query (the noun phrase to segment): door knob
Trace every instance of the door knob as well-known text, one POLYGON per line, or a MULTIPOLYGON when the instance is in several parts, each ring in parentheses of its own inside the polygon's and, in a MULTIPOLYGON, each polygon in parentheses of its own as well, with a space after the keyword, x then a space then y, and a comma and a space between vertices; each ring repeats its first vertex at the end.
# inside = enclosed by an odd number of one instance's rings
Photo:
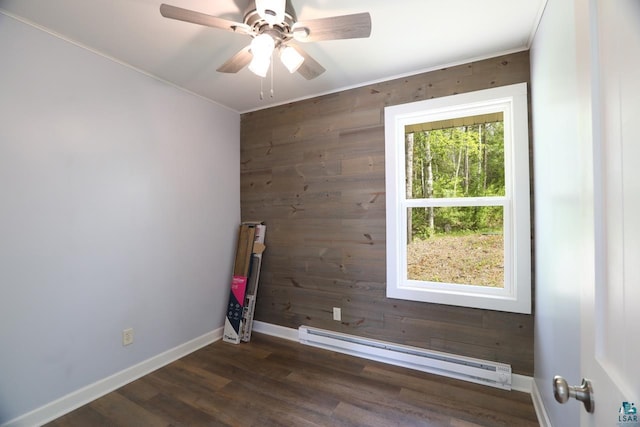
POLYGON ((555 399, 562 404, 567 402, 570 398, 574 398, 579 401, 583 402, 585 408, 589 413, 593 413, 595 409, 595 403, 593 397, 593 388, 590 380, 583 378, 581 386, 569 386, 566 380, 560 376, 555 376, 553 380, 553 387, 555 399))

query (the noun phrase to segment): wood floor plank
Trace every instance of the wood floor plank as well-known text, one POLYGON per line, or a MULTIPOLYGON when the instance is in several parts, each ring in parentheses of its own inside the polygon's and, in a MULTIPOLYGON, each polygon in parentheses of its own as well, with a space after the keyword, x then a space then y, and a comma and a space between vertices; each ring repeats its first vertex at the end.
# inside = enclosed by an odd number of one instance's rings
POLYGON ((438 413, 474 422, 487 427, 491 426, 510 427, 514 426, 523 427, 532 427, 538 425, 537 421, 533 421, 529 419, 524 419, 520 417, 494 411, 475 404, 475 402, 467 400, 463 395, 459 400, 454 400, 433 394, 420 393, 413 390, 403 389, 400 394, 399 400, 424 407, 438 413))
POLYGON ((480 425, 475 423, 457 419, 453 419, 451 422, 450 427, 483 427, 480 425))
POLYGON ((148 379, 148 377, 144 377, 135 381, 120 389, 121 394, 122 394, 129 399, 135 402, 146 401, 154 397, 160 393, 161 389, 153 385, 148 379))
POLYGON ((353 357, 265 335, 254 333, 251 342, 238 345, 218 341, 94 401, 48 424, 52 427, 103 426, 227 426, 253 427, 276 426, 333 426, 337 427, 384 426, 488 427, 507 426, 527 427, 538 425, 530 395, 523 393, 506 391, 353 357))
POLYGON ((157 395, 144 404, 145 409, 161 415, 164 418, 170 420, 172 426, 180 425, 187 426, 203 426, 214 425, 216 417, 198 408, 172 396, 161 393, 157 395))
POLYGON ((426 418, 420 418, 404 417, 391 413, 381 413, 384 411, 378 411, 370 407, 362 407, 348 403, 341 402, 335 412, 336 417, 340 419, 347 419, 356 426, 386 427, 393 426, 416 426, 445 427, 450 425, 450 421, 449 417, 432 414, 426 418))
POLYGON ((87 404, 71 413, 61 417, 48 425, 54 427, 84 427, 88 426, 97 427, 109 427, 113 426, 113 421, 96 411, 87 404))
POLYGON ((320 394, 308 384, 294 384, 271 378, 249 378, 236 381, 223 389, 222 392, 231 392, 232 389, 242 389, 241 393, 235 396, 237 398, 242 398, 242 396, 251 395, 261 402, 270 402, 270 407, 273 408, 283 407, 291 411, 308 411, 329 416, 339 401, 330 395, 320 394))
POLYGON ((251 406, 255 414, 259 415, 256 425, 261 425, 265 420, 270 419, 270 424, 291 426, 296 425, 298 421, 304 420, 304 424, 332 425, 331 418, 332 412, 338 402, 324 398, 316 399, 313 394, 305 393, 293 393, 294 395, 284 393, 285 387, 266 389, 260 388, 256 389, 245 383, 232 383, 220 392, 233 401, 246 401, 246 396, 252 396, 251 406))
MULTIPOLYGON (((400 398, 401 387, 389 384, 383 380, 375 380, 363 378, 356 376, 332 376, 320 371, 312 373, 305 371, 304 375, 295 372, 287 378, 291 381, 305 383, 310 387, 322 394, 331 395, 340 400, 336 414, 341 419, 351 420, 350 414, 368 411, 369 416, 381 420, 387 420, 385 425, 390 425, 388 419, 394 420, 397 425, 412 425, 416 422, 420 425, 449 425, 450 417, 431 410, 426 410, 424 406, 403 402, 400 398)), ((361 420, 359 425, 368 425, 361 420)))
POLYGON ((428 395, 433 394, 445 399, 456 400, 461 398, 476 405, 493 411, 535 420, 535 415, 531 410, 531 398, 524 393, 515 395, 508 391, 475 384, 470 384, 443 378, 420 372, 409 372, 403 369, 396 370, 386 366, 370 365, 364 371, 365 376, 381 379, 390 384, 395 384, 404 388, 428 395), (517 399, 510 399, 509 404, 505 405, 502 399, 495 398, 506 396, 517 399), (524 398, 520 401, 516 397, 524 398))
POLYGON ((117 391, 108 394, 100 398, 89 404, 91 408, 98 412, 112 421, 113 425, 122 426, 127 426, 142 425, 152 427, 165 427, 171 425, 168 421, 156 413, 147 410, 136 403, 125 397, 117 391))

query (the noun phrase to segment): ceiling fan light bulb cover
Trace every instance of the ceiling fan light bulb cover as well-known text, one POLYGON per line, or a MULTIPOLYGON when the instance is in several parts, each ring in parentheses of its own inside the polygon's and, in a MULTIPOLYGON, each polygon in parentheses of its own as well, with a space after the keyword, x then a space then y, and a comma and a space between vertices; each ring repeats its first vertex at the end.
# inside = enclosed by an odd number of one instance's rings
POLYGON ((251 71, 258 76, 263 78, 266 77, 271 62, 270 57, 257 57, 255 55, 248 67, 250 71, 251 71))
POLYGON ((257 11, 260 17, 266 21, 270 25, 278 24, 284 21, 285 15, 286 0, 256 0, 255 2, 257 11))
POLYGON ((266 34, 260 34, 254 38, 251 42, 251 52, 254 58, 259 57, 270 57, 275 47, 275 41, 270 35, 266 34))
POLYGON ((281 50, 280 56, 282 62, 291 74, 297 71, 304 61, 304 57, 294 48, 290 46, 288 46, 281 50))
POLYGON ((248 68, 255 74, 261 77, 265 77, 269 68, 273 51, 275 47, 275 41, 269 34, 262 34, 255 37, 251 42, 250 49, 253 57, 248 68))

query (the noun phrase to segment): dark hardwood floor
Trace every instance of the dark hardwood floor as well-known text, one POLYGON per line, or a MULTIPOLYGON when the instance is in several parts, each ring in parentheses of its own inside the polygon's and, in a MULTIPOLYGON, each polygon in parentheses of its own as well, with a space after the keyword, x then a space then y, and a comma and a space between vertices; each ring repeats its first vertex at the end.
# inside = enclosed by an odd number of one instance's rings
POLYGON ((72 426, 384 426, 447 426, 464 427, 487 426, 539 426, 529 394, 518 392, 510 392, 348 356, 265 335, 254 333, 250 343, 235 345, 219 341, 187 356, 82 407, 48 424, 53 427, 72 426))

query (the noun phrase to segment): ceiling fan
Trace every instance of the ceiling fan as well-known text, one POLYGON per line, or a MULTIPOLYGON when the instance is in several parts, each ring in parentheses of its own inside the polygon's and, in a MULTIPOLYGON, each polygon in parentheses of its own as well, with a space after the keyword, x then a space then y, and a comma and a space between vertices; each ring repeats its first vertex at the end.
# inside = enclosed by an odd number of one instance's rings
POLYGON ((371 32, 371 19, 369 13, 360 13, 301 21, 297 21, 296 14, 289 0, 250 0, 242 23, 232 21, 199 12, 161 3, 160 13, 164 17, 225 30, 249 36, 253 39, 250 44, 238 52, 216 70, 225 73, 236 73, 248 65, 251 71, 261 77, 265 77, 271 64, 271 59, 274 53, 278 54, 282 62, 291 73, 297 72, 309 80, 315 78, 324 72, 325 68, 293 42, 314 42, 318 41, 369 37, 371 32))

